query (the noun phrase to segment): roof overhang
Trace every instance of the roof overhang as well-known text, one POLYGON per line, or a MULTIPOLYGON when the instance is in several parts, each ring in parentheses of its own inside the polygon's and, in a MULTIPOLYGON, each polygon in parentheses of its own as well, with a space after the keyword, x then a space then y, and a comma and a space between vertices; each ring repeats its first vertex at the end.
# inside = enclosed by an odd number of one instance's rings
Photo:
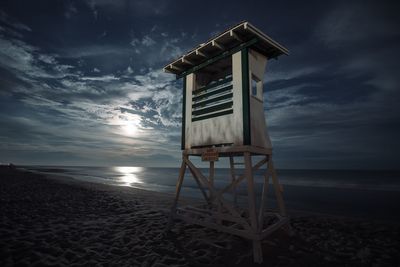
POLYGON ((248 22, 243 22, 227 30, 222 33, 183 55, 163 68, 165 72, 176 74, 178 76, 201 64, 210 60, 232 49, 250 41, 256 39, 257 41, 252 44, 251 48, 266 56, 268 58, 276 58, 283 54, 289 55, 288 49, 278 43, 265 34, 248 22))

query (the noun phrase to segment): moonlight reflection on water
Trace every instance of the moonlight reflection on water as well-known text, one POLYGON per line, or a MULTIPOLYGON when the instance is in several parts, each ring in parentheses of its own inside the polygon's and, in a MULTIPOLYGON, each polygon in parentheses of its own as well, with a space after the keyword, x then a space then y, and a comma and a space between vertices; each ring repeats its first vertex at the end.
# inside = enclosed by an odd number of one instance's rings
POLYGON ((143 167, 128 167, 121 166, 117 167, 113 167, 115 171, 120 173, 121 174, 119 178, 123 184, 128 186, 132 184, 133 183, 142 183, 142 182, 141 178, 140 180, 137 174, 142 172, 143 171, 143 167))

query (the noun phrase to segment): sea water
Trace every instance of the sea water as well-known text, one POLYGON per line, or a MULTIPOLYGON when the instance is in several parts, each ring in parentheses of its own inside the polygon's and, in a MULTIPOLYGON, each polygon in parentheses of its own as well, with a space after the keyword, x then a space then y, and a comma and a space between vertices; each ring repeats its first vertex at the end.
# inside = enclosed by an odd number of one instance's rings
MULTIPOLYGON (((364 217, 375 219, 400 221, 399 207, 400 199, 400 171, 348 170, 289 170, 283 169, 277 171, 280 183, 282 184, 285 202, 288 210, 298 210, 347 216, 364 217)), ((159 192, 174 193, 179 172, 179 168, 163 168, 128 166, 101 167, 79 166, 25 166, 26 169, 52 174, 61 174, 82 181, 132 187, 159 192)), ((187 169, 181 195, 198 198, 203 197, 195 181, 187 169)), ((230 170, 226 168, 215 169, 215 186, 220 189, 228 185, 231 180, 230 170)), ((261 193, 264 176, 259 170, 254 177, 256 193, 261 193)), ((247 187, 243 181, 237 189, 239 200, 242 204, 246 202, 247 187)), ((273 187, 269 186, 269 197, 268 202, 270 206, 277 206, 274 200, 273 187)), ((237 175, 243 174, 243 170, 237 169, 237 175)), ((201 169, 207 177, 207 169, 201 169)))

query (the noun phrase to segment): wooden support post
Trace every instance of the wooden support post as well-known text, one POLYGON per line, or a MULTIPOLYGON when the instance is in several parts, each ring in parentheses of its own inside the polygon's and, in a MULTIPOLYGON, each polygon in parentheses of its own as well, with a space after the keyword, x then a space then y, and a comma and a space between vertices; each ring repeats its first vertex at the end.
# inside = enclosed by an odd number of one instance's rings
POLYGON ((169 231, 171 228, 173 224, 174 217, 176 212, 177 204, 178 202, 181 189, 184 178, 184 176, 186 168, 186 164, 184 159, 188 157, 186 156, 184 156, 179 173, 178 181, 177 181, 175 197, 170 213, 168 223, 166 230, 169 231))
MULTIPOLYGON (((290 231, 289 219, 286 214, 283 198, 276 171, 273 164, 270 153, 261 151, 252 148, 247 150, 224 152, 223 156, 229 157, 230 163, 231 179, 230 184, 218 190, 215 187, 215 159, 212 159, 213 154, 208 150, 185 150, 183 153, 182 162, 176 187, 176 195, 171 210, 169 221, 167 227, 168 231, 173 225, 174 218, 181 219, 189 223, 200 225, 246 238, 252 240, 254 262, 259 263, 263 263, 261 240, 280 228, 287 227, 290 231), (194 207, 188 206, 178 208, 180 194, 186 169, 188 168, 202 193, 204 198, 208 202, 208 206, 202 206, 194 207), (263 167, 266 163, 267 168, 264 174, 264 180, 260 204, 257 209, 255 181, 253 174, 257 170, 263 167), (237 186, 243 181, 247 181, 247 190, 248 212, 241 212, 242 209, 237 206, 237 186), (271 177, 278 205, 279 213, 269 213, 265 212, 266 208, 270 181, 271 177), (209 174, 207 177, 189 160, 189 155, 208 157, 209 165, 209 174), (237 175, 235 168, 235 157, 239 157, 239 155, 244 157, 244 174, 237 175), (275 216, 278 220, 272 221, 264 225, 264 215, 275 216), (264 157, 253 166, 252 161, 252 155, 264 155, 264 157), (223 194, 232 192, 235 204, 225 199, 223 194), (193 154, 191 151, 200 151, 193 154)), ((220 149, 224 148, 215 148, 215 150, 220 149)))
MULTIPOLYGON (((210 161, 209 166, 210 166, 209 169, 209 182, 212 188, 216 188, 214 186, 214 161, 210 161)), ((213 201, 214 203, 214 197, 215 197, 212 191, 209 192, 209 197, 212 203, 213 201)))
MULTIPOLYGON (((245 170, 245 174, 247 181, 248 196, 249 212, 250 219, 251 225, 252 230, 255 235, 259 234, 259 230, 257 217, 256 206, 255 194, 253 174, 252 168, 251 156, 249 152, 244 152, 245 170)), ((253 240, 253 258, 256 263, 262 263, 263 259, 262 255, 261 240, 253 240)))
POLYGON ((261 200, 258 217, 259 231, 262 231, 263 227, 264 213, 264 211, 266 204, 268 193, 269 181, 269 177, 270 175, 268 170, 266 170, 266 171, 264 174, 264 180, 262 192, 261 200))
MULTIPOLYGON (((241 174, 243 175, 238 176, 234 182, 222 189, 219 193, 220 194, 222 194, 234 188, 244 179, 245 179, 245 174, 241 174)), ((257 171, 261 166, 267 162, 267 159, 263 159, 254 166, 253 166, 252 170, 255 171, 257 171)))
MULTIPOLYGON (((215 203, 213 204, 217 206, 217 211, 216 218, 217 224, 221 224, 222 223, 220 214, 222 209, 221 208, 221 204, 219 200, 213 192, 213 191, 210 191, 210 197, 211 203, 215 203)), ((215 188, 214 184, 215 168, 215 163, 214 161, 210 161, 209 167, 210 165, 209 172, 209 179, 210 185, 214 190, 214 191, 218 191, 215 188)))
MULTIPOLYGON (((234 165, 234 160, 233 156, 230 156, 230 167, 231 179, 231 183, 234 184, 236 179, 236 175, 234 165)), ((237 192, 236 187, 235 185, 232 189, 232 190, 234 205, 237 206, 237 192)))
POLYGON ((270 159, 268 168, 271 173, 272 179, 275 192, 278 204, 279 212, 281 216, 286 216, 286 211, 282 194, 280 185, 279 184, 279 183, 272 159, 271 157, 270 159))
POLYGON ((245 229, 250 230, 252 230, 250 226, 247 222, 238 212, 235 208, 226 201, 224 199, 222 195, 217 194, 217 193, 214 188, 210 186, 209 182, 205 176, 201 173, 199 169, 194 166, 192 162, 188 159, 185 159, 186 164, 193 172, 196 176, 198 178, 205 184, 207 184, 209 190, 212 191, 215 196, 218 196, 218 199, 221 203, 234 217, 239 218, 242 222, 244 226, 245 229))

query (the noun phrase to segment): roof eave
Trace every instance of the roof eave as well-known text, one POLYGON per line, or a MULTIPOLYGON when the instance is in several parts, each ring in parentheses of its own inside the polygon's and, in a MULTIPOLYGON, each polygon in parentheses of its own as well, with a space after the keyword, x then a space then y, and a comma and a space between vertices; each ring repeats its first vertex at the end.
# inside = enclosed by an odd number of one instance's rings
POLYGON ((209 59, 205 50, 210 48, 217 49, 213 52, 217 52, 218 49, 223 53, 225 48, 219 43, 226 35, 230 38, 234 39, 240 42, 244 42, 240 38, 240 37, 235 33, 241 29, 246 30, 252 33, 255 37, 260 39, 263 43, 276 49, 278 53, 271 58, 276 58, 283 54, 289 55, 289 50, 282 45, 272 39, 257 28, 248 22, 243 22, 225 31, 213 38, 191 50, 186 53, 167 65, 162 69, 166 72, 178 75, 184 72, 186 68, 188 68, 194 64, 196 64, 190 61, 197 58, 204 62, 209 59), (185 69, 180 69, 179 65, 185 69))

